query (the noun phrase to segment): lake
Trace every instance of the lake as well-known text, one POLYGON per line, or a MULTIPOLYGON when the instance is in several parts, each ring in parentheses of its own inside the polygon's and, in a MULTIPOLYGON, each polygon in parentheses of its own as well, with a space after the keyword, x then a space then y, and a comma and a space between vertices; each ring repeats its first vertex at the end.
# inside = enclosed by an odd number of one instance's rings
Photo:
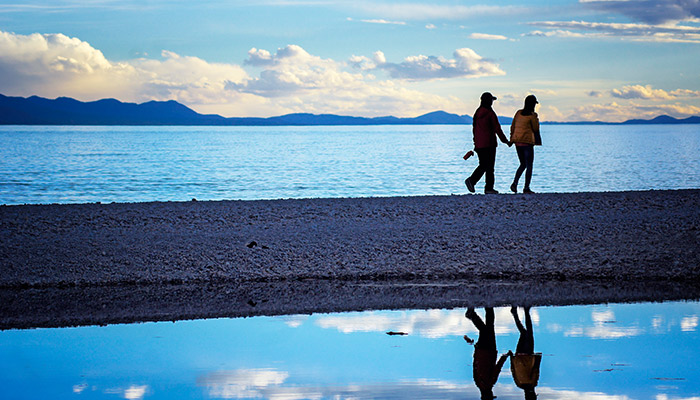
MULTIPOLYGON (((435 309, 429 310, 375 311, 344 313, 182 321, 52 329, 12 330, 0 332, 0 383, 4 399, 310 399, 479 399, 479 393, 472 376, 474 345, 466 342, 463 335, 475 340, 479 335, 473 324, 465 318, 464 309, 435 309), (387 332, 401 332, 407 335, 387 335, 387 332)), ((671 302, 531 308, 535 351, 542 354, 536 391, 540 400, 592 399, 597 400, 688 400, 700 397, 700 302, 671 302)), ((508 306, 494 309, 496 342, 499 353, 515 350, 519 334, 508 306)), ((524 399, 523 391, 515 385, 508 360, 492 392, 500 399, 524 399)), ((524 319, 524 309, 518 309, 519 318, 524 319)), ((484 316, 484 309, 476 309, 477 314, 484 316)))
MULTIPOLYGON (((475 157, 464 162, 462 155, 472 147, 471 126, 431 125, 423 126, 239 127, 5 126, 0 126, 0 204, 168 201, 243 199, 441 195, 467 193, 464 180, 478 164, 475 157)), ((532 189, 539 192, 610 191, 695 188, 700 186, 700 125, 542 125, 544 146, 536 148, 532 189)), ((518 164, 515 149, 500 144, 496 164, 496 189, 506 193, 518 164)), ((477 186, 478 193, 483 190, 483 179, 477 186)))

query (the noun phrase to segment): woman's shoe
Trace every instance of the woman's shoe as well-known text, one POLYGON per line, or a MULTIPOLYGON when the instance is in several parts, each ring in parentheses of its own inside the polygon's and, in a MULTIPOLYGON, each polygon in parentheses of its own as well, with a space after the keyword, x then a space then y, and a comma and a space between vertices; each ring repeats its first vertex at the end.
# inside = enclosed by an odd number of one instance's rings
POLYGON ((517 185, 518 184, 514 183, 512 185, 511 183, 510 189, 513 193, 517 193, 517 185))
POLYGON ((536 193, 528 188, 524 188, 526 189, 523 189, 523 193, 526 194, 532 194, 536 193))

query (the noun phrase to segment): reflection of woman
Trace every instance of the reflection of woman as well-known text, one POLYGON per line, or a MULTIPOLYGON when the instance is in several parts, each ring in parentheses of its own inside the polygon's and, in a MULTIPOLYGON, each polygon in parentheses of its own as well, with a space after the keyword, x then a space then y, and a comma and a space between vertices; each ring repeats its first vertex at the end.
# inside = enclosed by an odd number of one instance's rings
POLYGON ((535 107, 538 102, 534 95, 530 95, 525 98, 524 108, 517 111, 513 119, 510 130, 511 134, 510 141, 516 144, 516 148, 520 164, 516 172, 513 182, 510 187, 512 192, 517 193, 518 181, 525 170, 525 184, 523 189, 523 193, 533 193, 530 188, 534 157, 534 145, 541 145, 538 116, 535 112, 535 107))
POLYGON ((485 307, 485 323, 476 313, 473 308, 469 308, 465 314, 466 318, 470 319, 475 326, 479 331, 479 336, 474 348, 473 375, 476 386, 480 389, 482 400, 490 400, 494 398, 492 389, 496 382, 503 366, 507 358, 512 352, 503 355, 497 360, 498 354, 496 343, 494 324, 495 320, 494 311, 492 307, 485 307))
POLYGON ((534 353, 534 336, 530 314, 530 308, 525 306, 525 326, 523 326, 518 316, 517 307, 512 307, 511 312, 520 333, 515 355, 511 355, 510 363, 512 375, 516 385, 524 391, 526 400, 533 400, 537 398, 535 388, 538 382, 541 358, 541 353, 534 353))

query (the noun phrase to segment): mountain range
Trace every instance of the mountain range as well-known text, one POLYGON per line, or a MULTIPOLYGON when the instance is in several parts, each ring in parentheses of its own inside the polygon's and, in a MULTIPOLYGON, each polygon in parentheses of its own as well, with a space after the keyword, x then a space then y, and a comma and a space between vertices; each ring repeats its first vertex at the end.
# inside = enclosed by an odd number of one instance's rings
MULTIPOLYGON (((151 101, 140 104, 122 102, 114 99, 106 99, 90 102, 82 102, 71 98, 61 97, 52 100, 35 96, 25 98, 0 95, 0 125, 206 125, 229 126, 271 126, 294 125, 387 125, 472 124, 472 118, 468 115, 459 115, 440 111, 436 111, 413 118, 401 118, 389 116, 371 118, 323 114, 296 113, 266 118, 227 118, 219 115, 201 114, 175 101, 151 101)), ((542 122, 544 124, 700 124, 700 116, 678 119, 663 115, 650 120, 633 119, 621 123, 597 122, 542 122)), ((498 117, 502 125, 510 125, 512 118, 506 117, 498 117)))

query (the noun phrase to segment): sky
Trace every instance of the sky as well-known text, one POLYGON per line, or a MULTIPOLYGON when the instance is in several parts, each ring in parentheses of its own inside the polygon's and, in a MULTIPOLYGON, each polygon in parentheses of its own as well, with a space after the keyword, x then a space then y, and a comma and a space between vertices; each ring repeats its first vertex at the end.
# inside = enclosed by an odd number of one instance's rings
POLYGON ((0 0, 0 93, 9 96, 72 97, 86 102, 110 97, 127 102, 176 100, 201 113, 237 117, 264 117, 299 112, 363 116, 413 117, 437 110, 472 116, 482 92, 490 91, 499 98, 493 107, 499 115, 512 116, 529 93, 537 95, 541 121, 613 121, 669 115, 679 118, 700 115, 700 0, 645 0, 483 1, 247 0, 236 1, 124 0, 0 0))

